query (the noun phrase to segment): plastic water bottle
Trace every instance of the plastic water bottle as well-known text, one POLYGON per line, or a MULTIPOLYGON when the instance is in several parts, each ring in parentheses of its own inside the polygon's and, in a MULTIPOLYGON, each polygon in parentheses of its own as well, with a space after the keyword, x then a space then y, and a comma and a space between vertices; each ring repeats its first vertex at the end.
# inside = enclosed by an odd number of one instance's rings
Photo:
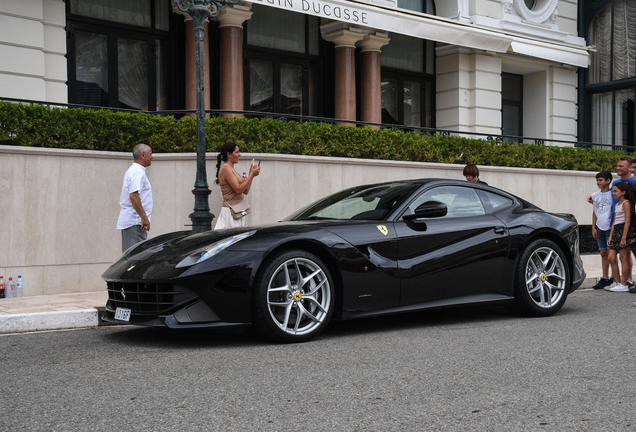
POLYGON ((9 279, 6 288, 6 293, 5 295, 7 299, 9 299, 14 298, 15 294, 15 288, 14 283, 12 277, 9 277, 9 279))
POLYGON ((5 298, 5 286, 3 276, 0 276, 0 298, 5 298))
POLYGON ((16 285, 16 293, 15 297, 19 298, 23 297, 23 283, 21 277, 21 275, 19 275, 18 278, 16 285))

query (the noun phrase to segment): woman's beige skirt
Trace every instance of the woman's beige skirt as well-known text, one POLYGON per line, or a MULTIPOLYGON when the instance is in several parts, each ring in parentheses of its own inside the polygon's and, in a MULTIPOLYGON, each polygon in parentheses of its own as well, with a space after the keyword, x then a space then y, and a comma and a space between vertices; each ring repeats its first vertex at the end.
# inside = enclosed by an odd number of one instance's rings
POLYGON ((238 219, 238 220, 233 218, 230 210, 228 207, 222 206, 214 229, 216 230, 236 227, 240 227, 245 226, 245 217, 238 219))

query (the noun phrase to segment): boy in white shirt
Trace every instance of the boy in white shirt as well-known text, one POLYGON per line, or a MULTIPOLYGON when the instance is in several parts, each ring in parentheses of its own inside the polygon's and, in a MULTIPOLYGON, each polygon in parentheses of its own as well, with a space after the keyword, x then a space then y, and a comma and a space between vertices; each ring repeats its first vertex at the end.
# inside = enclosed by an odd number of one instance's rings
POLYGON ((613 198, 610 186, 612 179, 612 174, 608 171, 601 171, 596 176, 596 182, 600 191, 596 192, 591 195, 593 206, 593 219, 592 232, 593 236, 597 241, 601 257, 603 277, 599 281, 593 288, 596 289, 603 289, 613 284, 616 280, 620 280, 620 275, 612 274, 612 278, 608 277, 609 267, 609 263, 608 259, 609 249, 607 244, 609 235, 611 231, 611 222, 613 198))

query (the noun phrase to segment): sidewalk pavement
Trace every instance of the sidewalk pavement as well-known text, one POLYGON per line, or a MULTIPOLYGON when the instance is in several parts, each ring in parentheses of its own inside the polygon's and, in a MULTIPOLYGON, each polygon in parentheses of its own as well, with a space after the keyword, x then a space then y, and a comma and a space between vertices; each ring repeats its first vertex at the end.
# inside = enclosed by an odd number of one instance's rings
MULTIPOLYGON (((100 316, 104 309, 108 298, 105 286, 103 291, 30 296, 13 299, 0 299, 0 334, 89 327, 102 325, 100 316)), ((599 255, 594 255, 582 256, 587 277, 580 289, 591 288, 602 275, 599 255)))
POLYGON ((99 310, 103 310, 106 304, 108 296, 105 288, 104 291, 30 296, 11 299, 0 299, 0 334, 47 330, 89 327, 99 325, 99 310))

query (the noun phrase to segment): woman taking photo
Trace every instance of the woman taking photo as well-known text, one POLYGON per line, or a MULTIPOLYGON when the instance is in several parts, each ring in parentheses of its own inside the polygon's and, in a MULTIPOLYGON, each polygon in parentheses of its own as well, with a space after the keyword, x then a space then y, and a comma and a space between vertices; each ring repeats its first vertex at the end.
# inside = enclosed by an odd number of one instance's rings
POLYGON ((223 229, 244 226, 246 218, 234 219, 229 206, 233 206, 244 200, 243 195, 248 195, 253 179, 260 174, 260 167, 255 164, 253 159, 250 167, 248 176, 245 179, 235 171, 235 166, 238 162, 241 155, 237 144, 233 143, 227 143, 222 146, 220 153, 217 157, 217 170, 215 183, 220 185, 223 198, 223 204, 214 229, 223 229))

